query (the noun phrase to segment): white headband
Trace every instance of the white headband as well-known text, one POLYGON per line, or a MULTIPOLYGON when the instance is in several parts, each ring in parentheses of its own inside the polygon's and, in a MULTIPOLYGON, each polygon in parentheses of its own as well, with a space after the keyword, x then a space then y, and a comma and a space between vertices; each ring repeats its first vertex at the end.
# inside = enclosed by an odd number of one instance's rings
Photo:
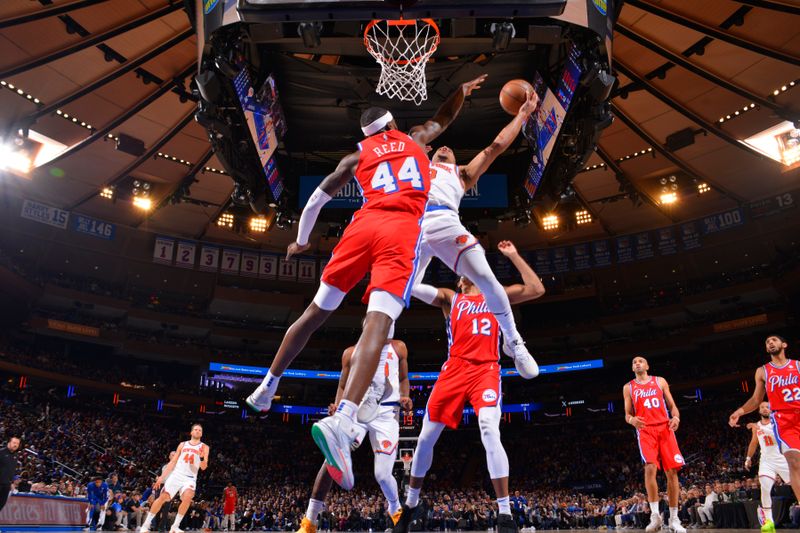
POLYGON ((365 136, 370 136, 376 133, 386 127, 393 119, 392 115, 388 110, 385 114, 376 119, 368 125, 361 127, 362 131, 365 136))

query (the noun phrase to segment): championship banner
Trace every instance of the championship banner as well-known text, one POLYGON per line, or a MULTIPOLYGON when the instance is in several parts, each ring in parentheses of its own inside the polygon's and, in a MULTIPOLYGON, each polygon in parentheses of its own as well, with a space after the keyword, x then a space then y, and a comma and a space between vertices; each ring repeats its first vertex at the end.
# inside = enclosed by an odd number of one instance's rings
POLYGON ((243 251, 241 257, 241 262, 240 275, 250 277, 259 277, 260 259, 259 253, 252 251, 243 251))
POLYGON ((616 238, 616 253, 617 263, 627 263, 633 261, 633 252, 631 236, 622 236, 616 238))
POLYGON ((196 255, 196 245, 194 242, 184 241, 179 241, 177 247, 177 255, 175 261, 175 266, 182 268, 193 269, 194 267, 196 255))
POLYGON ((649 231, 634 235, 635 248, 634 251, 636 260, 642 260, 654 257, 654 252, 649 231))
POLYGON ((517 276, 517 272, 512 263, 506 256, 501 253, 495 253, 493 254, 487 254, 487 259, 491 266, 493 271, 498 279, 507 280, 513 280, 517 276))
POLYGON ((296 281, 297 275, 297 260, 293 259, 287 260, 283 258, 280 258, 278 268, 278 278, 281 280, 292 281, 296 281))
POLYGON ((657 246, 659 254, 663 256, 677 254, 677 242, 675 238, 673 226, 657 230, 657 246))
POLYGON ((223 249, 222 256, 221 272, 227 274, 238 274, 239 272, 241 252, 237 249, 223 249))
POLYGON ((744 216, 742 208, 736 208, 731 210, 706 217, 702 219, 703 234, 707 234, 714 233, 732 228, 744 224, 744 216))
POLYGON ((275 279, 278 271, 278 256, 273 254, 263 253, 260 256, 259 273, 259 277, 263 279, 275 279))
POLYGON ((173 239, 162 237, 156 237, 153 259, 154 262, 171 265, 173 258, 175 243, 173 239))
POLYGON ((49 205, 29 200, 25 200, 23 204, 20 216, 26 219, 60 228, 61 229, 66 229, 69 218, 69 212, 49 205))
POLYGON ((545 249, 546 250, 534 250, 529 256, 533 265, 534 269, 540 276, 552 273, 552 264, 549 250, 545 249))
POLYGON ((555 248, 551 250, 553 271, 557 273, 570 272, 570 259, 567 247, 561 247, 559 248, 555 248))
POLYGON ((298 281, 302 283, 316 283, 316 261, 313 259, 307 259, 301 258, 298 262, 298 281))
POLYGON ((217 272, 219 265, 219 260, 220 250, 218 247, 203 244, 201 251, 201 255, 199 267, 200 270, 210 272, 217 272))
POLYGON ((697 228, 697 224, 694 220, 681 225, 681 233, 683 248, 685 250, 689 250, 698 248, 701 246, 700 239, 700 234, 697 228))
POLYGON ((594 241, 591 243, 593 263, 595 267, 605 267, 611 265, 611 257, 610 248, 607 240, 602 240, 598 241, 594 241))
POLYGON ((591 257, 588 243, 583 243, 571 247, 573 267, 576 271, 591 269, 591 257))
POLYGON ((71 226, 73 231, 108 240, 113 240, 115 232, 115 225, 111 223, 78 214, 74 214, 71 226))

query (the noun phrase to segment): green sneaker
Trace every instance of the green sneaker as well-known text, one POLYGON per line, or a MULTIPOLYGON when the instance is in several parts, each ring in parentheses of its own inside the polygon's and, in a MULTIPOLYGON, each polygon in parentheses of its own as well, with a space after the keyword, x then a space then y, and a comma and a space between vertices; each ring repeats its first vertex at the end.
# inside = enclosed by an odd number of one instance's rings
POLYGON ((771 520, 767 520, 761 527, 761 529, 762 533, 775 533, 776 531, 775 525, 773 521, 771 520))

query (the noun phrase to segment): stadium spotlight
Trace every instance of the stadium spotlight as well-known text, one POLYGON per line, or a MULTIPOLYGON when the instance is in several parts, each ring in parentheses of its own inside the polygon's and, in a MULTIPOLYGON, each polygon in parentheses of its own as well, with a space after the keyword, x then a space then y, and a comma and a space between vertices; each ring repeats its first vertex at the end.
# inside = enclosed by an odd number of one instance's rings
POLYGON ((660 203, 666 205, 676 203, 678 199, 677 194, 674 192, 668 192, 670 193, 665 193, 660 196, 660 203))
POLYGON ((592 217, 591 213, 587 210, 583 209, 584 210, 579 210, 575 212, 576 222, 579 225, 588 224, 592 222, 592 217))
POLYGON ((103 198, 108 199, 112 199, 114 195, 114 188, 109 186, 110 187, 105 187, 101 190, 100 195, 103 198))
POLYGON ((554 230, 559 228, 559 218, 557 214, 551 214, 543 217, 542 220, 542 225, 544 230, 549 231, 554 230))
POLYGON ((8 170, 13 172, 25 174, 29 173, 33 166, 32 158, 22 150, 21 138, 17 138, 10 142, 5 142, 0 144, 0 170, 8 170))
POLYGON ((708 184, 704 182, 701 182, 697 184, 698 194, 703 194, 710 191, 712 189, 711 188, 708 184))
POLYGON ((217 221, 217 225, 220 227, 225 227, 229 229, 232 229, 234 225, 234 217, 233 213, 225 212, 220 215, 217 221))
POLYGON ((149 198, 141 197, 133 197, 133 205, 138 208, 145 211, 149 211, 152 207, 152 202, 149 198))
POLYGON ((249 227, 251 232, 258 233, 262 233, 266 232, 267 228, 267 221, 266 217, 260 216, 255 217, 251 217, 249 223, 249 227))

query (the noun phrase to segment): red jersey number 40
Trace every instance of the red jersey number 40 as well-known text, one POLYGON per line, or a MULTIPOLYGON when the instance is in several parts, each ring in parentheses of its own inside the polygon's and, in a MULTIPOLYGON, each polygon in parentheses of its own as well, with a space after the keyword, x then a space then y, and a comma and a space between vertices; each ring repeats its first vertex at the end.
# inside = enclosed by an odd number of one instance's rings
POLYGON ((645 400, 644 400, 643 404, 646 408, 650 409, 651 408, 659 408, 661 407, 661 403, 660 399, 656 398, 649 398, 645 400))
POLYGON ((382 190, 387 194, 392 194, 398 190, 398 181, 410 182, 413 188, 419 190, 423 190, 424 188, 422 177, 420 173, 419 167, 414 157, 408 156, 404 161, 397 176, 395 176, 389 163, 385 161, 379 164, 371 180, 371 185, 374 190, 382 190))

